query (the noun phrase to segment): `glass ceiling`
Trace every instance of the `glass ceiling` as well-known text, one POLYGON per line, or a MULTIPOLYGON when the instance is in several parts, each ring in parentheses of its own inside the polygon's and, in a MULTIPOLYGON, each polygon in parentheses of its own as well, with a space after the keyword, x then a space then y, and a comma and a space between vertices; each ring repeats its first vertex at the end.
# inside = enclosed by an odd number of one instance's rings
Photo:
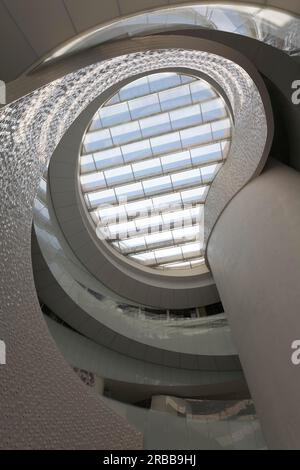
POLYGON ((151 268, 166 269, 189 269, 204 264, 203 250, 204 214, 203 208, 210 185, 228 154, 231 138, 231 122, 228 110, 223 100, 207 82, 191 76, 170 72, 164 72, 145 76, 126 85, 96 112, 83 139, 80 160, 80 186, 86 206, 98 237, 108 242, 113 249, 137 263, 151 268))

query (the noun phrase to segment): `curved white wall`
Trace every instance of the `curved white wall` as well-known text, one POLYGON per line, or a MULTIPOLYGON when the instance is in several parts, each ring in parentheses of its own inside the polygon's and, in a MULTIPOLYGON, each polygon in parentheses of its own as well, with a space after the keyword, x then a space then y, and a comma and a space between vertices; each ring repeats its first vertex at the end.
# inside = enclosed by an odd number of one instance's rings
POLYGON ((208 247, 208 257, 217 286, 229 320, 245 374, 269 447, 277 449, 297 449, 300 445, 300 413, 299 402, 300 380, 299 366, 294 366, 291 360, 292 351, 291 346, 294 340, 300 339, 299 321, 300 303, 299 285, 300 271, 300 173, 274 161, 260 176, 251 182, 237 194, 222 214, 211 236, 208 247))

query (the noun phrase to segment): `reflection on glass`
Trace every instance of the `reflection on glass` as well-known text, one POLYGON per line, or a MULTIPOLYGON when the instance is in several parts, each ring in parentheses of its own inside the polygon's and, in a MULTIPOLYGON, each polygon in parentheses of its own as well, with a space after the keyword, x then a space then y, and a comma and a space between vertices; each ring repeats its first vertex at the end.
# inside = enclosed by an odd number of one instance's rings
MULTIPOLYGON (((58 58, 75 53, 106 42, 123 38, 153 33, 170 29, 189 27, 198 27, 223 31, 242 35, 259 40, 293 55, 299 54, 300 42, 299 30, 300 26, 300 18, 287 12, 262 6, 244 5, 238 5, 233 3, 221 4, 208 3, 204 5, 196 5, 174 6, 150 12, 140 14, 127 18, 116 20, 106 25, 101 25, 71 40, 47 56, 42 63, 48 63, 58 58)), ((141 79, 137 86, 130 86, 121 92, 122 98, 126 100, 139 96, 139 93, 147 93, 151 90, 155 91, 163 89, 164 84, 160 83, 160 76, 153 79, 149 82, 141 79)), ((165 79, 166 88, 176 85, 178 78, 170 76, 165 79)), ((119 102, 120 95, 113 98, 115 103, 119 102)))

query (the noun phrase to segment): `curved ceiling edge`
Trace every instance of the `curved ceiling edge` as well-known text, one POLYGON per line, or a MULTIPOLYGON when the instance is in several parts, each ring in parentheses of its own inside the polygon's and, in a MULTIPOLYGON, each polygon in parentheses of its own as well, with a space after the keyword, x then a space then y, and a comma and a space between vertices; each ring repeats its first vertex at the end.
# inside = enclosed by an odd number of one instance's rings
POLYGON ((283 36, 289 37, 284 27, 288 20, 296 21, 300 11, 292 0, 286 0, 282 5, 276 1, 269 0, 267 6, 263 0, 256 0, 254 5, 250 1, 248 5, 241 2, 236 3, 230 2, 207 2, 203 4, 199 2, 174 2, 170 1, 165 5, 161 4, 155 8, 144 8, 140 5, 128 14, 111 18, 110 21, 99 21, 97 25, 89 28, 70 38, 65 42, 57 45, 32 64, 23 74, 35 73, 36 69, 61 58, 104 42, 117 39, 120 30, 126 32, 126 24, 129 29, 128 35, 146 35, 155 34, 157 26, 156 15, 161 14, 161 22, 167 30, 176 24, 178 28, 189 27, 189 20, 183 17, 189 12, 195 12, 196 20, 192 27, 210 30, 211 29, 221 31, 224 23, 230 28, 228 32, 235 34, 243 34, 247 37, 252 37, 266 43, 270 42, 274 46, 285 48, 290 52, 290 46, 288 38, 286 43, 282 40, 283 36), (241 18, 237 17, 235 21, 229 22, 233 14, 241 14, 241 18), (140 20, 136 28, 131 23, 133 19, 140 20), (264 21, 267 17, 271 21, 271 25, 266 25, 264 21), (272 22, 272 13, 275 17, 272 22), (154 21, 150 23, 153 15, 154 21), (174 13, 175 18, 171 19, 174 13), (244 19, 242 15, 247 15, 244 19), (247 27, 249 23, 252 27, 247 27))

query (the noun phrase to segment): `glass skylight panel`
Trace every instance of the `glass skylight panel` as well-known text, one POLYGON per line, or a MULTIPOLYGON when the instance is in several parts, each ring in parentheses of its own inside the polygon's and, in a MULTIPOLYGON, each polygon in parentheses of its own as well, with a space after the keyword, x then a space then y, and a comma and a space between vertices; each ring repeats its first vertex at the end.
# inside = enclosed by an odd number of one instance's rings
POLYGON ((201 183, 201 178, 200 169, 196 168, 198 169, 194 169, 174 174, 171 175, 172 183, 173 187, 176 189, 189 186, 200 185, 201 183))
POLYGON ((40 180, 39 189, 39 193, 37 197, 38 197, 43 201, 46 203, 47 197, 47 183, 43 176, 40 180))
POLYGON ((169 112, 170 119, 171 121, 172 129, 180 129, 185 127, 194 126, 203 122, 201 112, 200 105, 196 104, 196 105, 191 106, 181 109, 177 109, 169 112))
POLYGON ((143 199, 139 201, 135 201, 125 205, 125 209, 128 215, 128 217, 135 217, 144 214, 153 209, 153 204, 151 199, 143 199))
POLYGON ((140 264, 147 266, 155 265, 156 263, 156 259, 154 253, 155 252, 150 251, 148 252, 146 252, 139 254, 130 255, 129 257, 136 261, 140 264))
POLYGON ((101 204, 115 203, 116 202, 116 198, 115 193, 113 189, 108 189, 110 190, 106 190, 88 194, 88 198, 91 206, 91 208, 95 208, 101 204))
POLYGON ((153 116, 146 118, 140 120, 140 127, 143 137, 148 137, 164 133, 168 133, 172 130, 170 120, 168 113, 164 113, 162 114, 153 116))
POLYGON ((163 111, 164 111, 193 104, 192 103, 192 100, 189 85, 182 85, 170 90, 166 90, 159 93, 159 100, 163 111))
POLYGON ((217 164, 212 164, 214 165, 204 166, 206 167, 201 167, 201 174, 203 182, 209 182, 213 180, 217 173, 220 166, 217 164))
POLYGON ((128 215, 127 217, 126 206, 124 205, 113 206, 107 205, 108 206, 102 205, 96 211, 92 211, 97 213, 99 219, 102 224, 111 224, 115 223, 119 219, 123 220, 127 220, 128 215))
POLYGON ((105 239, 114 249, 135 262, 151 268, 166 269, 191 269, 203 264, 204 203, 211 184, 229 152, 231 140, 231 120, 225 103, 211 85, 197 78, 172 72, 161 72, 143 77, 126 85, 99 109, 92 120, 83 140, 79 169, 79 178, 82 193, 97 235, 101 240, 105 239))
POLYGON ((132 220, 131 222, 127 222, 115 224, 110 224, 109 226, 109 230, 113 237, 120 238, 127 238, 129 233, 134 233, 136 232, 136 228, 135 224, 132 220))
POLYGON ((141 96, 146 95, 150 93, 149 82, 148 84, 148 79, 147 77, 143 77, 132 82, 122 88, 119 92, 119 96, 122 101, 128 100, 141 96))
POLYGON ((129 238, 118 243, 120 247, 122 251, 123 252, 129 253, 133 252, 146 250, 147 248, 146 242, 144 237, 136 237, 134 238, 129 238))
POLYGON ((155 194, 157 194, 161 192, 166 192, 166 191, 171 189, 172 185, 170 176, 162 176, 162 177, 146 180, 143 183, 143 187, 146 195, 155 194))
MULTIPOLYGON (((137 236, 144 234, 153 233, 159 232, 159 228, 163 224, 162 220, 162 216, 158 215, 159 216, 155 216, 136 218, 132 221, 109 223, 109 229, 110 233, 114 235, 114 237, 125 238, 137 236)), ((104 226, 108 224, 102 223, 101 225, 104 226)))
POLYGON ((182 251, 181 247, 177 246, 173 246, 175 247, 171 247, 157 250, 154 251, 155 257, 158 263, 167 262, 175 260, 182 259, 183 258, 182 251))
POLYGON ((180 136, 179 132, 172 132, 174 133, 169 133, 167 137, 164 135, 156 137, 151 138, 150 141, 152 150, 154 155, 159 154, 166 153, 170 152, 174 150, 181 149, 182 147, 180 136))
POLYGON ((225 156, 225 159, 229 151, 230 145, 231 144, 230 140, 226 140, 221 142, 220 143, 222 151, 223 159, 225 156))
POLYGON ((191 165, 191 160, 189 151, 184 151, 182 152, 178 152, 174 154, 172 154, 166 155, 161 157, 161 161, 163 169, 163 171, 168 172, 173 171, 171 170, 176 170, 187 167, 191 165))
POLYGON ((222 159, 222 151, 221 144, 219 143, 213 143, 215 144, 205 145, 191 149, 190 152, 191 158, 194 166, 195 165, 201 165, 211 161, 220 160, 222 159))
POLYGON ((203 256, 201 256, 198 258, 192 259, 188 261, 176 262, 161 264, 157 268, 164 269, 183 269, 196 267, 205 264, 205 260, 203 256))
POLYGON ((153 155, 151 147, 150 142, 149 140, 141 140, 143 141, 136 142, 122 146, 121 149, 125 162, 130 162, 136 160, 144 159, 145 158, 153 155))
POLYGON ((198 242, 194 243, 192 243, 184 245, 181 247, 184 259, 188 259, 193 257, 196 256, 194 255, 201 256, 201 254, 202 244, 198 242))
POLYGON ((161 109, 157 93, 142 97, 132 100, 128 102, 130 113, 132 119, 138 119, 147 116, 159 113, 161 109))
POLYGON ((162 90, 168 89, 181 84, 180 76, 177 74, 172 73, 168 73, 164 72, 166 73, 154 74, 148 76, 148 80, 151 92, 156 92, 162 90))
POLYGON ((106 185, 106 183, 103 172, 95 172, 97 173, 93 173, 81 176, 80 179, 81 185, 84 192, 91 190, 93 190, 107 186, 106 185))
POLYGON ((175 208, 176 207, 180 207, 182 203, 181 195, 178 191, 178 193, 169 194, 158 197, 153 197, 153 208, 160 211, 164 211, 166 208, 171 207, 175 208))
POLYGON ((201 144, 209 141, 212 140, 212 135, 211 128, 209 124, 204 124, 206 125, 202 125, 186 129, 180 131, 181 140, 184 147, 192 146, 201 144))
POLYGON ((214 122, 211 125, 213 137, 215 140, 220 139, 225 139, 230 137, 230 131, 231 127, 230 120, 229 118, 214 122))
POLYGON ((187 241, 192 241, 196 240, 199 230, 200 232, 199 227, 195 225, 196 226, 191 226, 187 227, 179 228, 172 230, 172 235, 175 243, 181 243, 181 244, 187 241))
POLYGON ((127 103, 126 102, 122 102, 111 106, 105 106, 100 109, 99 114, 103 126, 106 127, 110 126, 114 126, 123 122, 130 121, 131 118, 127 103))
POLYGON ((98 212, 96 211, 92 211, 91 210, 90 215, 95 225, 97 225, 99 223, 99 219, 98 212))
POLYGON ((134 199, 139 198, 137 197, 142 197, 144 193, 142 184, 143 183, 139 182, 138 183, 134 183, 123 186, 119 186, 115 188, 115 192, 118 199, 118 200, 123 202, 127 200, 134 199))
POLYGON ((119 93, 118 93, 113 96, 106 102, 106 106, 110 106, 114 104, 119 103, 120 101, 119 93))
POLYGON ((180 76, 181 80, 182 85, 183 84, 190 83, 196 80, 194 77, 187 75, 182 75, 180 76))
POLYGON ((131 141, 137 140, 141 140, 142 136, 139 124, 137 121, 132 121, 134 122, 126 123, 113 127, 110 128, 111 136, 113 140, 113 144, 115 145, 119 145, 127 143, 131 141))
POLYGON ((163 224, 163 220, 161 215, 152 215, 148 217, 144 217, 135 219, 136 230, 139 232, 143 232, 143 231, 147 230, 147 232, 156 232, 161 225, 163 224))
POLYGON ((186 261, 182 262, 176 262, 161 264, 158 267, 158 268, 163 269, 181 269, 190 268, 190 262, 186 261))
POLYGON ((213 91, 212 87, 205 83, 198 80, 189 85, 192 101, 193 103, 206 100, 217 96, 215 92, 213 91))
POLYGON ((224 104, 221 98, 217 98, 213 100, 211 100, 201 104, 201 109, 204 122, 205 121, 210 121, 214 120, 219 119, 226 116, 226 110, 224 106, 224 104))
POLYGON ((87 155, 85 156, 81 156, 80 163, 80 167, 81 173, 91 172, 96 170, 95 164, 92 155, 87 155))
POLYGON ((192 268, 193 267, 205 264, 205 260, 203 256, 198 258, 190 260, 190 264, 192 268))
POLYGON ((87 133, 84 140, 84 144, 85 152, 87 153, 92 152, 101 148, 107 148, 111 146, 112 146, 112 141, 110 133, 108 129, 104 129, 104 130, 95 131, 93 132, 87 133))
POLYGON ((102 128, 102 123, 100 118, 99 113, 95 113, 97 114, 94 116, 92 121, 90 125, 90 131, 102 128))
POLYGON ((34 208, 36 211, 40 211, 45 207, 43 203, 41 202, 39 198, 36 197, 34 201, 34 208))
POLYGON ((150 176, 154 174, 160 174, 162 169, 161 162, 159 158, 153 158, 155 159, 146 160, 132 164, 132 168, 134 173, 135 178, 139 179, 150 176))
POLYGON ((131 165, 125 165, 125 166, 110 168, 112 169, 107 169, 104 173, 106 182, 108 186, 117 185, 115 184, 122 183, 132 181, 134 177, 133 176, 131 165))
POLYGON ((145 240, 147 248, 158 248, 169 244, 173 244, 173 239, 172 232, 170 231, 164 231, 166 232, 161 232, 150 234, 145 236, 145 240))
POLYGON ((171 226, 178 227, 185 225, 189 226, 193 224, 193 222, 199 219, 200 211, 196 208, 192 208, 190 209, 186 209, 180 210, 164 213, 161 216, 163 224, 171 226))
POLYGON ((208 188, 207 186, 203 186, 192 189, 186 190, 181 192, 181 198, 183 202, 185 205, 199 202, 203 202, 205 196, 207 192, 208 188))
POLYGON ((100 169, 112 166, 121 165, 122 165, 123 161, 122 152, 120 148, 110 148, 112 149, 97 152, 93 154, 94 159, 97 169, 100 169))

